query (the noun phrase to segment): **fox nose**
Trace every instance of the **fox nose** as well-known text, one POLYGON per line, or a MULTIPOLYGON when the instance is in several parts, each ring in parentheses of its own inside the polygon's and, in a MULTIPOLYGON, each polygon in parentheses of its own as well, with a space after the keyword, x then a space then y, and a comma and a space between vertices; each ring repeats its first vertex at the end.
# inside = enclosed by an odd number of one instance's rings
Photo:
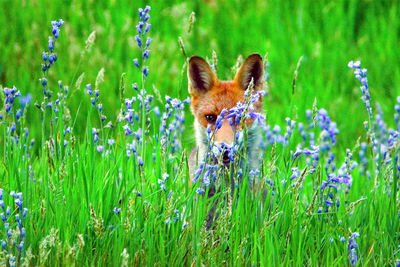
POLYGON ((223 159, 222 159, 224 164, 227 165, 230 163, 229 152, 227 151, 225 151, 223 155, 223 159))

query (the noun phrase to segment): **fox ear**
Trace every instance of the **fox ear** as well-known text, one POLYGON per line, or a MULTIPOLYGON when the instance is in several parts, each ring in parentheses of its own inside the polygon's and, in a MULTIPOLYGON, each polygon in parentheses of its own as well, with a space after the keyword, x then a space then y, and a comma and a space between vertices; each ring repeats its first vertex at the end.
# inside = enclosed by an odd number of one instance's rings
POLYGON ((196 94, 208 91, 213 85, 217 80, 217 78, 213 71, 207 62, 203 58, 196 56, 190 57, 188 68, 188 88, 190 94, 196 94))
POLYGON ((255 89, 256 88, 263 84, 263 78, 264 70, 262 58, 259 54, 253 54, 249 56, 241 66, 238 71, 235 77, 235 80, 242 89, 245 90, 247 89, 252 78, 253 80, 255 89))

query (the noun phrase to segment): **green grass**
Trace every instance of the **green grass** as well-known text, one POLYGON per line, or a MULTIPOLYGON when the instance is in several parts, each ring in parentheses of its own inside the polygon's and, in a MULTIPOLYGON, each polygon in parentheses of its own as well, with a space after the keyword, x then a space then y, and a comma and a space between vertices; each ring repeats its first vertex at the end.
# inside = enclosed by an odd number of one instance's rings
MULTIPOLYGON (((353 232, 359 232, 357 254, 361 265, 391 265, 398 259, 400 227, 398 189, 398 176, 394 160, 387 165, 380 163, 380 172, 375 180, 372 145, 362 123, 368 119, 356 80, 346 64, 351 60, 361 59, 363 67, 367 68, 374 116, 377 112, 376 103, 380 102, 388 127, 395 128, 393 107, 400 92, 400 54, 397 49, 400 41, 400 7, 397 2, 359 1, 234 1, 152 2, 150 35, 153 39, 149 64, 150 74, 146 82, 146 90, 155 96, 152 104, 164 111, 165 95, 182 99, 187 98, 186 59, 180 51, 178 37, 182 37, 187 56, 196 55, 211 59, 214 50, 218 58, 217 72, 220 79, 232 79, 232 69, 239 55, 245 57, 254 52, 268 55, 269 65, 268 95, 263 99, 268 124, 285 126, 285 117, 306 122, 305 109, 312 109, 315 100, 318 108, 325 108, 338 127, 337 145, 333 147, 337 169, 345 161, 347 147, 352 150, 353 160, 359 162, 358 139, 369 144, 367 149, 368 169, 373 175, 370 180, 356 168, 351 173, 353 182, 351 187, 340 186, 338 191, 331 190, 342 205, 319 214, 329 190, 320 191, 321 182, 328 178, 324 168, 328 155, 322 152, 316 171, 310 174, 310 166, 301 184, 297 178, 285 186, 281 183, 292 175, 291 167, 298 167, 301 173, 307 165, 303 158, 293 161, 291 155, 301 141, 299 132, 295 130, 289 146, 271 145, 264 151, 260 178, 275 181, 275 191, 263 182, 262 187, 268 189, 264 199, 262 190, 248 193, 246 181, 237 197, 231 198, 228 185, 213 199, 202 198, 195 192, 197 186, 188 187, 187 156, 194 144, 191 112, 185 105, 185 130, 178 137, 184 147, 172 154, 170 143, 164 148, 156 141, 161 120, 152 111, 143 154, 144 165, 140 168, 137 158, 126 156, 126 146, 133 138, 124 136, 121 123, 116 123, 120 105, 121 76, 124 72, 125 97, 137 96, 130 84, 136 82, 140 85, 141 77, 131 60, 140 56, 134 37, 138 20, 137 9, 146 5, 141 1, 65 2, 39 1, 3 1, 0 5, 0 25, 7 25, 0 30, 0 84, 4 87, 16 86, 23 95, 31 93, 33 98, 15 134, 7 134, 11 119, 0 123, 0 188, 4 188, 4 201, 14 215, 19 213, 9 193, 13 190, 23 193, 23 206, 30 210, 23 221, 26 236, 21 262, 44 266, 65 265, 221 265, 350 265, 348 239, 353 232), (41 121, 43 113, 33 105, 43 101, 41 78, 41 54, 47 47, 51 30, 50 21, 62 17, 65 22, 56 45, 58 60, 49 72, 49 88, 56 93, 58 80, 69 86, 69 95, 60 107, 61 119, 55 120, 55 113, 48 110, 43 125, 41 121), (115 124, 113 129, 101 127, 98 113, 91 106, 85 85, 91 83, 94 90, 97 75, 101 68, 105 69, 104 79, 98 86, 105 116, 115 124), (108 138, 117 139, 110 156, 97 152, 92 136, 92 127, 100 128, 100 137, 105 146, 108 138), (204 228, 204 221, 212 204, 218 197, 219 218, 210 232, 204 228), (29 128, 28 146, 32 137, 36 140, 32 149, 24 149, 23 127, 29 128), (94 30, 97 34, 93 47, 82 56, 87 38, 94 30), (299 68, 294 94, 292 88, 294 72, 301 55, 303 59, 299 68), (164 172, 169 174, 165 192, 158 186, 164 172), (64 138, 70 143, 64 148, 62 132, 68 124, 73 131, 64 138), (196 14, 196 21, 188 34, 189 16, 193 10, 196 14), (182 215, 178 221, 173 220, 175 208, 182 215), (12 141, 17 133, 20 137, 19 145, 12 141), (113 211, 114 207, 122 208, 118 216, 113 211), (345 237, 347 242, 341 242, 339 236, 345 237), (76 86, 83 72, 82 82, 76 86)), ((0 221, 0 239, 6 240, 4 225, 0 221)), ((393 159, 398 150, 397 143, 390 154, 393 159)), ((10 229, 18 229, 12 215, 10 229)), ((0 258, 6 261, 8 256, 1 251, 0 258)), ((2 99, 1 109, 4 116, 4 93, 2 99)), ((13 247, 12 252, 19 259, 17 249, 13 247)))

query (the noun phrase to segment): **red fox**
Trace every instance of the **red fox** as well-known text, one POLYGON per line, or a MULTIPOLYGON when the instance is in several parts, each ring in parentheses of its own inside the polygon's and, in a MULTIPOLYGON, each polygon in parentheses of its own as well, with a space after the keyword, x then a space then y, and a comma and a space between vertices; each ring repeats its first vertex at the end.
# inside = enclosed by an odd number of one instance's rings
MULTIPOLYGON (((238 102, 245 103, 245 91, 248 87, 251 80, 253 80, 255 91, 263 90, 264 82, 264 67, 262 57, 258 54, 251 54, 244 62, 238 70, 233 81, 220 81, 210 66, 203 58, 196 56, 190 58, 188 66, 188 90, 191 97, 191 110, 195 118, 194 124, 196 139, 196 146, 192 151, 189 158, 189 169, 191 177, 193 177, 197 164, 203 160, 207 152, 208 140, 207 128, 210 124, 213 131, 217 118, 223 109, 230 109, 236 106, 238 102)), ((247 166, 251 169, 257 169, 259 164, 258 153, 258 147, 260 135, 260 129, 253 123, 253 119, 249 118, 245 122, 247 126, 248 132, 246 155, 247 166)), ((215 144, 223 144, 232 145, 235 139, 236 132, 243 130, 238 126, 232 125, 226 120, 224 120, 221 128, 215 134, 215 144)), ((260 113, 262 112, 262 97, 254 105, 254 111, 260 113)), ((226 152, 221 156, 223 165, 229 166, 230 160, 226 152)))

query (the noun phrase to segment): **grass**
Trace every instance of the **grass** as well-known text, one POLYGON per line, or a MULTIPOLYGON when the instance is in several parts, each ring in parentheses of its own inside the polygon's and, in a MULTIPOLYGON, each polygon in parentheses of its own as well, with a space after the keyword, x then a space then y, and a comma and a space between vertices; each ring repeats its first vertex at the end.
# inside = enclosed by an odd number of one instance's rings
MULTIPOLYGON (((188 96, 185 60, 177 40, 181 35, 187 56, 198 55, 211 59, 214 50, 218 59, 217 70, 219 78, 230 79, 238 55, 246 56, 254 52, 267 55, 269 65, 268 94, 264 99, 267 125, 280 125, 285 134, 285 118, 289 117, 308 126, 305 110, 314 109, 314 116, 324 107, 338 128, 337 143, 331 149, 338 170, 348 160, 343 169, 351 175, 352 184, 319 190, 329 173, 339 176, 338 171, 324 171, 329 155, 328 151, 321 151, 315 170, 304 156, 292 159, 298 143, 309 148, 310 140, 303 142, 297 124, 288 144, 265 142, 259 176, 267 193, 246 191, 248 174, 245 169, 241 193, 231 192, 228 185, 211 200, 196 193, 199 184, 189 188, 187 158, 194 144, 191 114, 188 105, 178 115, 185 114, 184 132, 176 131, 179 146, 175 147, 169 134, 164 147, 158 139, 164 134, 158 130, 162 120, 152 111, 148 113, 149 125, 141 117, 133 129, 147 128, 142 146, 138 141, 137 147, 144 164, 135 156, 128 157, 126 149, 135 137, 124 135, 123 123, 116 121, 121 109, 121 88, 125 88, 123 99, 139 94, 130 85, 136 82, 141 86, 142 78, 131 59, 142 57, 134 39, 138 20, 137 9, 145 4, 140 2, 120 1, 88 2, 8 1, 1 3, 0 24, 10 26, 0 31, 0 85, 10 88, 13 84, 25 95, 31 92, 33 99, 13 133, 8 132, 15 117, 4 118, 0 125, 0 188, 4 189, 3 202, 12 209, 8 222, 13 235, 8 239, 4 224, 0 222, 0 240, 21 242, 21 235, 15 215, 22 214, 9 192, 23 192, 23 206, 29 212, 21 222, 26 231, 22 252, 8 243, 9 255, 2 250, 0 257, 4 263, 10 264, 10 252, 18 264, 33 265, 212 265, 349 265, 353 252, 358 256, 357 265, 395 265, 398 258, 400 229, 398 189, 398 167, 395 161, 398 151, 397 136, 387 163, 383 162, 380 148, 374 152, 371 139, 375 136, 379 145, 387 143, 388 132, 381 133, 377 120, 371 120, 369 132, 364 129, 363 122, 369 120, 362 100, 358 82, 346 65, 350 60, 361 59, 363 67, 367 67, 374 116, 379 113, 376 103, 380 103, 387 127, 398 129, 393 117, 396 98, 400 93, 400 55, 397 51, 400 29, 399 6, 396 2, 356 1, 256 1, 251 5, 242 1, 151 3, 151 55, 148 62, 150 74, 146 81, 146 90, 155 97, 150 107, 164 109, 166 95, 183 100, 188 96), (55 92, 51 100, 57 99, 58 79, 70 88, 57 114, 49 109, 43 113, 34 104, 41 105, 43 99, 40 64, 51 33, 50 21, 62 17, 65 22, 56 43, 57 62, 48 72, 48 88, 55 92), (87 83, 99 89, 104 114, 115 127, 105 128, 85 91, 87 83), (210 231, 204 227, 208 210, 217 201, 219 217, 210 231), (360 144, 367 143, 366 158, 370 179, 361 170, 360 144), (94 30, 96 37, 91 49, 85 49, 85 41, 94 30), (330 191, 340 204, 325 209, 330 191), (351 253, 349 237, 356 231, 360 236, 354 239, 358 246, 351 253), (196 22, 188 33, 189 16, 193 10, 196 14, 196 22), (299 58, 304 57, 299 66, 294 91, 292 85, 299 58), (98 128, 99 142, 94 144, 92 128, 98 128), (381 155, 377 177, 374 157, 381 155), (293 166, 299 169, 299 175, 291 181, 293 166), (25 149, 24 144, 30 147, 30 138, 36 139, 33 148, 25 149), (24 137, 24 127, 29 128, 29 138, 24 137), (115 139, 115 145, 107 145, 107 139, 115 139), (70 134, 63 134, 68 125, 72 130, 70 134), (105 147, 101 153, 97 151, 99 143, 105 147), (352 158, 345 154, 347 147, 352 152, 352 158), (357 162, 359 167, 351 168, 352 162, 357 162), (163 181, 164 172, 170 177, 163 181), (104 68, 104 77, 98 74, 104 68)), ((317 115, 316 128, 306 129, 308 137, 312 131, 319 146, 323 141, 317 115)), ((170 117, 166 125, 177 123, 170 117)), ((17 98, 14 114, 20 103, 17 98)), ((133 109, 140 111, 136 101, 133 109)), ((3 117, 5 106, 1 103, 3 117)))

